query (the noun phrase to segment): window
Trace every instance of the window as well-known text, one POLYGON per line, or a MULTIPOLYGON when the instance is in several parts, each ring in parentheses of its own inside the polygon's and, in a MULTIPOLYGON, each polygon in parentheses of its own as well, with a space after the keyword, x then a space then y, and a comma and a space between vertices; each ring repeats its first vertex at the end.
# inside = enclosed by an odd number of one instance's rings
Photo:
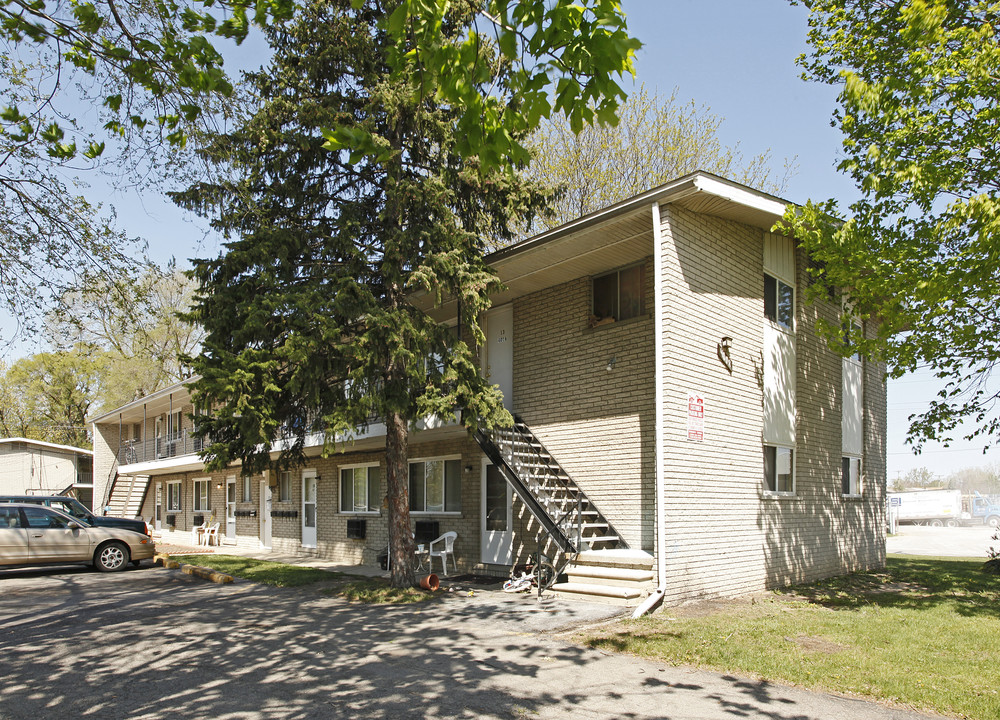
POLYGON ((341 482, 340 491, 340 511, 344 513, 355 513, 378 512, 380 499, 379 488, 379 465, 362 467, 342 468, 340 475, 341 482))
POLYGON ((794 290, 791 286, 765 272, 764 277, 764 298, 765 316, 774 322, 787 329, 792 329, 794 314, 794 290))
POLYGON ((854 350, 849 355, 845 355, 845 358, 859 364, 863 361, 860 352, 856 348, 856 343, 852 342, 852 330, 855 337, 862 337, 862 328, 860 324, 856 323, 850 323, 849 327, 845 322, 843 336, 843 343, 846 349, 854 350))
POLYGON ((860 458, 846 456, 842 458, 842 495, 849 497, 858 497, 861 495, 860 484, 860 458))
POLYGON ((288 471, 283 471, 279 474, 278 491, 278 502, 291 502, 291 473, 288 471))
POLYGON ((765 492, 779 494, 790 494, 794 492, 793 469, 793 450, 789 448, 764 445, 764 482, 765 492))
POLYGON ((181 511, 181 482, 167 482, 167 509, 170 511, 181 511))
POLYGON ((641 264, 592 278, 592 295, 593 299, 591 324, 595 325, 638 317, 645 314, 644 296, 645 280, 645 265, 641 264))
POLYGON ((68 520, 42 507, 27 507, 20 509, 27 522, 27 527, 37 529, 64 529, 68 527, 68 520))
POLYGON ((168 439, 177 439, 181 436, 182 420, 182 411, 177 411, 168 415, 167 422, 167 431, 168 439))
POLYGON ((209 488, 211 480, 207 479, 194 481, 194 488, 193 509, 196 511, 205 511, 210 510, 209 502, 210 496, 209 488))
POLYGON ((252 482, 250 476, 242 476, 242 487, 241 502, 248 503, 252 501, 252 482))
POLYGON ((0 506, 0 529, 8 528, 16 528, 20 527, 20 512, 18 508, 0 506))
POLYGON ((432 460, 410 463, 409 469, 410 512, 461 512, 461 460, 432 460))

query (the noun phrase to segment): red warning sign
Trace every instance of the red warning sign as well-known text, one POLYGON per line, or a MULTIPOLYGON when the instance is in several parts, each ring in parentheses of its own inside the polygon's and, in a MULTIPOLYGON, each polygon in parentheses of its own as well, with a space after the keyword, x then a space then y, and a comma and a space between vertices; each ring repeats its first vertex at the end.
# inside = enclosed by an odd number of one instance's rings
POLYGON ((687 424, 688 440, 693 441, 700 442, 704 440, 705 403, 703 396, 695 393, 688 393, 688 420, 687 424))

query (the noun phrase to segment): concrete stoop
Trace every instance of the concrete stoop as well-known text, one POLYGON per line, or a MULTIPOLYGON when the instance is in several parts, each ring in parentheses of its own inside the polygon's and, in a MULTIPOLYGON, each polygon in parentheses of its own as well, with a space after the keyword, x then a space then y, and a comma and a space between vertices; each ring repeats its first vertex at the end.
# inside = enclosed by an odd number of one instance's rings
POLYGON ((578 554, 565 569, 566 581, 552 586, 551 592, 557 597, 630 607, 636 607, 652 590, 654 578, 654 559, 650 554, 640 551, 610 550, 606 551, 589 551, 578 554))

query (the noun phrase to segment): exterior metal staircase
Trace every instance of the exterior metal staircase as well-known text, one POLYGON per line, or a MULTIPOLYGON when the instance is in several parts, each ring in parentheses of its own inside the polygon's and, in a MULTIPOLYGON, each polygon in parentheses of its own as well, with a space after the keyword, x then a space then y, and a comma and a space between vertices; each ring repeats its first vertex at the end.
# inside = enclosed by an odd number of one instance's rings
POLYGON ((475 435, 477 442, 490 460, 501 472, 523 503, 563 553, 574 554, 589 550, 602 550, 628 548, 626 544, 611 525, 521 419, 515 416, 515 424, 510 428, 497 428, 487 432, 479 429, 475 435))
POLYGON ((126 476, 118 475, 114 481, 107 504, 109 510, 107 514, 111 516, 129 518, 138 517, 149 485, 150 476, 126 476))

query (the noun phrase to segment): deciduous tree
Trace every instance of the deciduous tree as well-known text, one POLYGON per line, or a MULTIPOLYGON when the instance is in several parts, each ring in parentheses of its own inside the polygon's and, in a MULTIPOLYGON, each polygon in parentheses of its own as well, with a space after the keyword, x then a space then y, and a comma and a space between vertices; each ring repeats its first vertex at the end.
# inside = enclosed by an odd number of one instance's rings
POLYGON ((0 424, 5 435, 15 435, 80 447, 90 447, 89 433, 85 420, 99 392, 102 377, 103 357, 85 346, 61 352, 44 352, 18 360, 0 378, 0 396, 4 401, 0 413, 0 424))
POLYGON ((63 2, 57 0, 0 0, 0 86, 4 95, 0 103, 0 307, 31 331, 37 319, 68 290, 91 283, 95 275, 110 283, 134 275, 134 259, 142 253, 145 244, 116 230, 112 209, 99 207, 80 178, 100 172, 103 157, 113 182, 150 182, 170 164, 194 123, 210 117, 233 88, 222 69, 222 58, 213 43, 243 40, 253 23, 262 24, 290 16, 292 0, 276 0, 253 4, 243 0, 193 0, 181 1, 106 0, 63 2), (160 146, 170 147, 170 154, 160 155, 160 146))
POLYGON ((945 383, 927 411, 911 417, 908 439, 919 449, 924 440, 948 441, 958 432, 989 447, 1000 428, 997 388, 989 381, 1000 355, 1000 275, 997 271, 1000 250, 1000 136, 996 131, 1000 105, 996 79, 1000 76, 1000 5, 979 0, 904 0, 892 3, 855 0, 810 0, 810 52, 800 59, 807 78, 840 87, 834 123, 843 133, 844 158, 838 167, 854 179, 862 198, 842 211, 833 201, 811 202, 786 214, 784 227, 795 235, 812 257, 813 293, 840 293, 855 319, 875 321, 854 327, 845 313, 842 325, 824 327, 835 346, 849 353, 848 344, 887 363, 892 378, 926 365, 945 383))
POLYGON ((675 93, 664 99, 642 87, 621 104, 618 125, 593 125, 576 132, 564 116, 556 115, 544 121, 530 140, 534 156, 529 173, 548 187, 559 189, 551 216, 540 218, 542 227, 552 227, 607 206, 698 169, 714 173, 775 194, 782 192, 793 167, 786 159, 783 176, 772 172, 770 151, 746 159, 738 147, 725 147, 717 135, 723 119, 693 102, 681 103, 675 93))
POLYGON ((182 380, 190 374, 190 369, 180 358, 198 353, 204 332, 201 327, 182 319, 181 314, 191 310, 196 283, 171 262, 165 267, 146 265, 138 277, 125 283, 97 278, 64 296, 59 305, 47 318, 46 334, 55 348, 63 350, 88 346, 105 358, 100 396, 96 398, 98 408, 111 409, 182 380))

